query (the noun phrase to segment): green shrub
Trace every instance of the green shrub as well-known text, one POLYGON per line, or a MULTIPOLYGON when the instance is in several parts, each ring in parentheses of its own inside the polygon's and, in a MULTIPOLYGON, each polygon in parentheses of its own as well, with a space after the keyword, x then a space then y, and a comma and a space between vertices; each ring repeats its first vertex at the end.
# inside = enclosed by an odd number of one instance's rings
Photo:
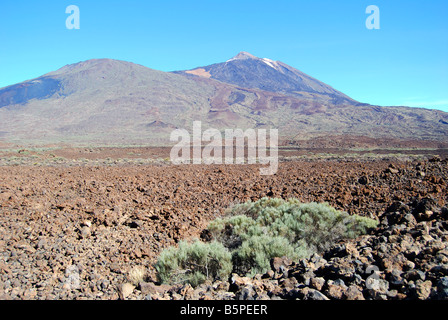
POLYGON ((251 217, 243 215, 237 215, 235 216, 231 216, 226 219, 218 218, 213 221, 209 223, 208 228, 212 235, 215 240, 223 244, 226 248, 230 249, 234 249, 240 246, 244 240, 253 235, 260 234, 262 233, 255 221, 251 217))
POLYGON ((205 244, 198 241, 191 244, 181 243, 177 249, 170 248, 161 253, 156 267, 161 281, 171 283, 188 282, 194 285, 202 282, 206 279, 219 278, 223 279, 233 271, 242 275, 252 275, 256 273, 265 273, 269 268, 271 258, 285 256, 291 259, 300 259, 309 257, 314 253, 321 253, 340 239, 353 238, 366 233, 370 229, 375 228, 378 222, 369 218, 353 215, 337 210, 326 203, 301 203, 296 199, 285 200, 274 198, 263 198, 258 201, 239 204, 227 210, 227 216, 210 222, 208 228, 213 238, 212 242, 205 244))
POLYGON ((238 237, 242 240, 251 236, 264 234, 272 236, 280 236, 284 237, 294 244, 303 239, 309 246, 320 252, 326 249, 339 239, 348 238, 353 238, 361 234, 365 234, 368 230, 377 226, 377 221, 368 218, 349 214, 335 209, 326 203, 301 203, 296 199, 287 200, 263 198, 261 200, 237 205, 228 211, 229 216, 225 218, 220 218, 210 223, 208 227, 215 239, 225 244, 227 238, 238 237), (232 214, 242 212, 241 206, 251 217, 232 214))
MULTIPOLYGON (((239 204, 227 210, 227 217, 214 220, 209 224, 208 228, 214 239, 218 241, 231 250, 233 254, 234 270, 253 273, 250 269, 265 272, 269 266, 269 261, 273 256, 268 252, 262 253, 270 248, 266 244, 280 243, 280 238, 284 239, 283 244, 288 253, 283 255, 293 258, 306 258, 316 252, 320 253, 324 251, 340 239, 353 238, 366 233, 369 229, 377 227, 377 221, 356 215, 351 216, 347 213, 337 210, 326 203, 301 203, 296 199, 283 200, 276 198, 263 198, 258 201, 239 204), (261 244, 254 243, 254 239, 262 240, 261 244)), ((274 254, 280 255, 281 251, 274 254)))
POLYGON ((163 283, 175 284, 182 283, 190 283, 193 287, 202 283, 207 279, 214 280, 227 278, 232 270, 231 254, 223 245, 215 241, 209 243, 205 243, 198 241, 191 243, 180 241, 178 248, 172 247, 165 250, 161 253, 155 266, 159 281, 163 283))
POLYGON ((286 256, 292 259, 300 259, 305 257, 306 253, 296 248, 284 237, 275 237, 263 235, 249 237, 246 241, 242 242, 242 245, 233 252, 234 272, 251 276, 258 273, 265 273, 270 267, 270 262, 272 258, 286 256))

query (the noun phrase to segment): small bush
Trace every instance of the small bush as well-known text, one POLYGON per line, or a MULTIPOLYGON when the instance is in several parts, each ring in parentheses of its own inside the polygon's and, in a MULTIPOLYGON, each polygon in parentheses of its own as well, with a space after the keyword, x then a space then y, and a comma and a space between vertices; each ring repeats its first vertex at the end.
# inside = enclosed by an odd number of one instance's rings
POLYGON ((348 238, 353 238, 361 234, 365 234, 368 230, 377 226, 377 221, 368 218, 349 214, 335 209, 326 203, 301 203, 295 199, 286 200, 264 198, 256 202, 249 202, 237 205, 228 211, 229 216, 225 218, 219 218, 209 224, 208 228, 216 240, 224 244, 231 243, 230 238, 238 238, 241 242, 251 236, 258 235, 280 236, 286 238, 292 244, 298 244, 301 239, 315 251, 320 252, 326 249, 339 239, 348 238), (232 215, 236 213, 241 214, 242 210, 251 216, 232 215))
POLYGON ((252 218, 244 215, 236 215, 226 219, 218 218, 213 221, 208 225, 208 229, 211 233, 215 240, 223 244, 226 248, 230 249, 234 249, 238 247, 242 244, 242 241, 253 235, 260 234, 259 226, 256 223, 252 218))
POLYGON ((297 259, 304 258, 304 255, 300 254, 289 242, 285 237, 273 237, 265 235, 260 236, 253 236, 244 241, 240 247, 234 251, 233 255, 234 271, 240 274, 245 274, 251 276, 258 273, 265 273, 270 267, 270 260, 275 257, 281 257, 286 256, 292 259, 297 259))
POLYGON ((161 253, 155 266, 158 273, 159 282, 172 284, 185 283, 190 283, 193 287, 202 283, 207 279, 214 280, 227 278, 232 270, 231 254, 223 245, 215 241, 209 243, 205 243, 198 241, 191 243, 180 241, 178 248, 171 247, 165 250, 161 253))
POLYGON ((336 210, 326 203, 301 203, 296 199, 287 200, 264 198, 258 201, 239 204, 227 210, 227 216, 210 222, 208 228, 213 238, 213 242, 206 244, 196 242, 191 245, 181 243, 178 249, 168 249, 162 253, 156 267, 162 282, 189 282, 193 285, 201 282, 208 278, 225 277, 231 272, 250 275, 267 272, 271 258, 285 256, 291 259, 300 259, 309 257, 314 253, 321 253, 340 239, 353 238, 358 236, 377 226, 378 222, 374 220, 336 210))
POLYGON ((214 239, 220 242, 233 252, 234 270, 252 273, 251 269, 261 272, 266 271, 269 266, 269 260, 276 255, 280 256, 284 255, 290 258, 306 258, 316 252, 320 253, 324 251, 340 239, 353 238, 365 233, 370 229, 376 227, 378 223, 374 220, 356 215, 351 216, 347 213, 337 210, 326 203, 301 203, 296 199, 285 200, 274 198, 263 198, 258 201, 239 204, 227 210, 227 217, 214 220, 209 224, 208 228, 214 239), (282 242, 284 252, 269 252, 273 245, 282 242))
POLYGON ((145 280, 146 276, 146 270, 144 267, 140 266, 135 266, 129 271, 128 276, 128 281, 134 285, 138 285, 141 282, 145 280))

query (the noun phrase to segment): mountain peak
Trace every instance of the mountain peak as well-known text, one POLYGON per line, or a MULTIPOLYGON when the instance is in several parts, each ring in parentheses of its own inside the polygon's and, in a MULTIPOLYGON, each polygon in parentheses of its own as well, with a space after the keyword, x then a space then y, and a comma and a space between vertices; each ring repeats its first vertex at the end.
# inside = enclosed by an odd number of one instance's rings
POLYGON ((245 51, 241 51, 237 55, 223 63, 216 63, 212 65, 201 67, 186 71, 180 71, 180 73, 192 74, 197 76, 204 77, 235 85, 246 88, 255 88, 267 91, 286 94, 302 97, 302 92, 324 95, 332 101, 337 101, 339 104, 344 103, 357 103, 357 102, 326 84, 284 63, 266 58, 259 58, 245 51))
POLYGON ((239 53, 239 54, 227 61, 228 62, 236 60, 253 60, 262 62, 278 71, 282 72, 280 67, 279 66, 277 61, 274 61, 270 59, 264 58, 260 58, 253 55, 247 52, 243 51, 239 53))
POLYGON ((247 52, 243 51, 242 51, 235 56, 229 60, 227 61, 236 60, 240 60, 255 59, 259 59, 259 58, 247 52))

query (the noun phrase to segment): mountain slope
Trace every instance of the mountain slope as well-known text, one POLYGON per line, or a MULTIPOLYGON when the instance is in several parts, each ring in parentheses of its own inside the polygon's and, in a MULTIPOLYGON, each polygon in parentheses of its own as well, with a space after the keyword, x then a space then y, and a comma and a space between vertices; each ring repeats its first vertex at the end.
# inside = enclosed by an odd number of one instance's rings
POLYGON ((247 88, 255 88, 268 91, 301 97, 307 94, 313 94, 317 96, 327 96, 332 104, 359 104, 349 97, 326 84, 284 63, 265 58, 259 58, 247 52, 240 52, 239 54, 223 63, 218 63, 185 71, 178 71, 177 73, 189 74, 213 79, 247 88))
MULTIPOLYGON (((292 142, 321 137, 343 137, 365 137, 381 139, 431 140, 445 142, 448 134, 448 114, 440 111, 401 107, 381 107, 352 103, 342 95, 337 95, 344 103, 334 103, 331 95, 336 94, 327 85, 308 82, 308 86, 314 85, 314 91, 297 93, 286 90, 282 93, 230 84, 208 77, 198 76, 183 72, 177 73, 166 73, 128 62, 108 59, 95 59, 72 64, 34 79, 0 89, 0 142, 22 144, 44 144, 67 143, 71 144, 154 145, 173 145, 169 134, 176 128, 183 128, 191 131, 193 121, 202 121, 202 129, 215 128, 222 130, 229 128, 278 128, 280 140, 292 142)), ((253 78, 256 72, 248 67, 246 79, 253 78)), ((291 80, 290 88, 299 86, 291 80)))

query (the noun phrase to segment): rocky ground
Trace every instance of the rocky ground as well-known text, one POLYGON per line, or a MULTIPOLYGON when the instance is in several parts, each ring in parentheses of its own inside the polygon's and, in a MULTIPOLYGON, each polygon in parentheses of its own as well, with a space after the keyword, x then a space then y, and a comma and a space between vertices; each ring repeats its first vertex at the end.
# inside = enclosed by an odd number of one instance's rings
POLYGON ((113 165, 84 164, 6 165, 0 167, 0 299, 294 299, 446 299, 448 295, 448 217, 447 206, 448 162, 439 158, 427 160, 406 161, 387 159, 371 161, 318 160, 281 162, 276 176, 260 176, 258 165, 192 165, 174 166, 161 163, 138 165, 132 163, 113 165), (224 209, 235 203, 267 197, 295 197, 304 202, 325 201, 341 210, 378 219, 381 226, 368 235, 339 243, 326 253, 306 260, 292 262, 282 258, 274 259, 271 271, 250 279, 234 275, 229 280, 205 284, 199 287, 158 285, 152 266, 161 250, 182 240, 199 237, 209 221, 224 213, 224 209), (144 281, 134 281, 133 275, 138 268, 144 270, 144 281))
POLYGON ((294 262, 284 257, 271 259, 271 269, 265 274, 249 278, 233 274, 228 281, 209 282, 196 288, 186 285, 171 286, 154 284, 150 282, 139 282, 139 290, 146 299, 161 299, 224 300, 228 299, 247 300, 297 299, 302 300, 399 300, 408 299, 429 300, 448 300, 448 208, 439 209, 433 201, 426 198, 409 206, 399 202, 394 202, 382 217, 379 229, 368 235, 355 240, 338 243, 322 255, 315 254, 311 258, 294 262))

